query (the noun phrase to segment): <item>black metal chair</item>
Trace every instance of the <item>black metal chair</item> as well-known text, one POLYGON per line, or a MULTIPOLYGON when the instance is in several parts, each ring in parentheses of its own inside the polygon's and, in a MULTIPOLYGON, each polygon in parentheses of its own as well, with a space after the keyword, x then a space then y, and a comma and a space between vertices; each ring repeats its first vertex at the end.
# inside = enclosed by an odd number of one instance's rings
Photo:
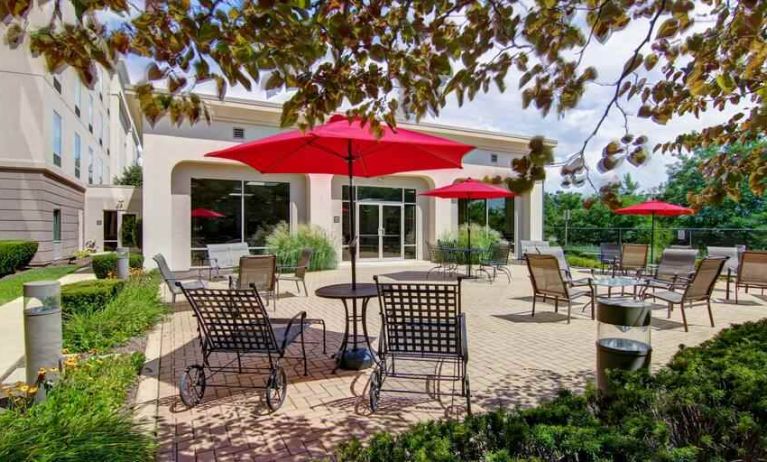
POLYGON ((246 388, 262 388, 266 390, 266 402, 271 412, 279 409, 285 400, 287 389, 287 377, 280 361, 286 357, 287 347, 299 338, 303 356, 294 359, 303 359, 304 375, 308 373, 304 336, 306 313, 301 311, 283 325, 274 325, 268 316, 263 301, 254 285, 249 289, 224 289, 190 288, 177 284, 186 297, 193 309, 197 322, 203 364, 194 364, 186 368, 179 378, 179 392, 182 402, 189 407, 197 405, 202 399, 207 387, 232 387, 228 384, 210 384, 209 380, 219 373, 268 372, 264 386, 235 386, 246 388), (259 355, 268 357, 268 367, 243 366, 242 357, 246 355, 259 355), (211 365, 210 358, 213 353, 235 354, 234 358, 220 366, 211 365))
POLYGON ((467 335, 465 315, 461 313, 461 277, 456 282, 444 283, 381 283, 376 275, 375 280, 378 290, 382 321, 376 365, 370 380, 369 399, 372 412, 378 409, 381 392, 426 393, 406 390, 382 389, 387 377, 423 380, 461 382, 461 393, 450 392, 449 396, 460 396, 466 398, 467 412, 471 413, 471 396, 467 369, 468 357, 467 335), (398 370, 395 363, 399 361, 419 361, 453 365, 453 375, 439 373, 421 374, 398 370))
POLYGON ((509 283, 511 282, 511 272, 509 268, 509 256, 511 252, 511 247, 509 243, 504 241, 502 241, 492 245, 488 254, 488 255, 480 260, 478 271, 483 271, 494 281, 499 271, 506 275, 509 283), (490 270, 492 270, 492 275, 490 274, 490 270))

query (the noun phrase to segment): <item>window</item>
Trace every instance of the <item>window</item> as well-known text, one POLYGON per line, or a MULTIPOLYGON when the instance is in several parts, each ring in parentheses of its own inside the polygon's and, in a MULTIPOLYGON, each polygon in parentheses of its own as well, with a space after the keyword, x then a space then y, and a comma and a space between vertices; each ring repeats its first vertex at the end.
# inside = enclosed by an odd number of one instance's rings
POLYGON ((88 184, 93 184, 94 178, 94 152, 92 147, 88 147, 88 184))
POLYGON ((53 209, 53 242, 61 242, 61 209, 53 209))
POLYGON ((89 93, 88 100, 88 126, 90 133, 93 133, 93 122, 94 118, 93 114, 94 110, 94 106, 93 95, 89 93))
POLYGON ((60 82, 58 78, 54 76, 53 79, 53 86, 56 91, 60 94, 62 93, 62 87, 60 82))
POLYGON ((491 154, 490 159, 492 163, 497 163, 498 161, 498 155, 496 154, 491 154))
POLYGON ((236 139, 244 139, 245 135, 244 134, 244 129, 239 127, 234 127, 233 130, 233 138, 236 139))
POLYGON ((288 183, 231 180, 201 179, 191 179, 191 210, 203 210, 223 215, 215 218, 203 217, 191 217, 192 241, 192 261, 197 264, 205 254, 205 245, 216 243, 247 242, 250 248, 263 248, 266 238, 277 224, 289 221, 290 188, 288 183))
POLYGON ((53 161, 55 165, 60 167, 62 162, 61 156, 62 152, 62 121, 61 117, 58 113, 54 111, 53 116, 52 141, 53 161))
POLYGON ((501 234, 502 238, 508 241, 513 241, 514 235, 514 198, 504 198, 485 200, 471 200, 459 199, 459 225, 467 224, 467 216, 471 218, 471 223, 482 226, 486 226, 497 231, 501 234))
POLYGON ((82 85, 77 75, 75 75, 74 82, 74 93, 73 91, 75 113, 77 117, 80 117, 80 110, 82 95, 82 85))
POLYGON ((74 137, 74 145, 73 149, 74 165, 74 172, 76 177, 80 178, 81 173, 80 168, 81 170, 81 139, 79 134, 75 132, 74 137))

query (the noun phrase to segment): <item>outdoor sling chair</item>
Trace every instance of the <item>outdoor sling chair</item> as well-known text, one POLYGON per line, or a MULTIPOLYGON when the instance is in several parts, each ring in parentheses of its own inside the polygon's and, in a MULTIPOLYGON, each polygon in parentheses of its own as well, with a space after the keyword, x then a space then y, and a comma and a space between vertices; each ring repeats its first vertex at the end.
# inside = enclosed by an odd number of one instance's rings
POLYGON ((767 286, 767 251, 756 251, 750 250, 742 253, 737 275, 735 287, 735 294, 736 304, 738 301, 738 289, 742 287, 748 292, 748 288, 760 288, 763 294, 767 286))
POLYGON ((250 250, 247 242, 235 242, 237 243, 211 244, 206 245, 207 257, 204 262, 209 268, 210 272, 215 271, 217 277, 219 277, 222 270, 228 270, 236 268, 241 257, 250 255, 250 250))
POLYGON ((192 407, 200 403, 208 387, 265 388, 266 403, 271 411, 277 410, 284 402, 287 391, 287 376, 281 363, 284 358, 302 359, 304 375, 308 374, 304 334, 307 325, 305 312, 301 311, 292 318, 281 324, 269 318, 262 300, 255 286, 247 289, 212 289, 206 288, 190 289, 178 284, 192 307, 197 324, 203 364, 197 363, 188 366, 180 376, 178 385, 180 398, 185 405, 192 407), (232 385, 229 379, 216 384, 210 382, 213 377, 220 373, 252 373, 265 371, 269 371, 262 385, 240 385, 247 382, 257 383, 249 380, 237 381, 237 385, 232 385), (298 339, 301 347, 301 357, 286 357, 288 347, 298 339), (243 360, 254 356, 261 356, 259 360, 243 366, 243 360), (210 360, 212 354, 217 354, 215 362, 210 360))
POLYGON ((548 241, 520 240, 520 252, 518 256, 519 260, 523 260, 526 254, 531 253, 537 253, 537 249, 550 247, 548 241))
POLYGON ((545 302, 549 296, 555 300, 555 312, 558 312, 560 299, 568 303, 567 321, 569 325, 571 319, 572 301, 578 298, 586 296, 591 298, 592 318, 594 313, 593 294, 593 287, 589 279, 588 289, 582 289, 574 286, 566 280, 556 257, 551 255, 528 253, 526 259, 533 290, 532 312, 530 316, 535 316, 535 307, 537 298, 541 296, 545 302))
POLYGON ((619 273, 626 275, 630 273, 637 273, 645 268, 647 264, 647 258, 649 246, 646 244, 628 244, 626 243, 622 245, 620 257, 615 263, 612 269, 613 274, 619 273))
POLYGON ((309 296, 305 280, 305 277, 310 265, 314 250, 310 248, 303 248, 296 265, 294 266, 278 266, 278 281, 294 281, 297 289, 300 295, 300 291, 299 282, 303 285, 304 292, 307 297, 309 296))
POLYGON ((685 311, 685 303, 691 308, 695 302, 706 302, 711 325, 711 327, 715 327, 711 306, 710 298, 717 280, 727 259, 718 257, 707 257, 701 261, 689 283, 685 285, 683 292, 677 292, 668 290, 649 293, 645 293, 644 298, 651 297, 662 300, 668 303, 668 317, 670 318, 674 305, 680 305, 685 332, 688 332, 688 326, 685 311))
POLYGON ((179 288, 178 284, 188 288, 201 288, 206 287, 205 282, 200 279, 193 279, 179 280, 170 269, 165 258, 162 254, 156 254, 153 258, 157 265, 159 270, 170 293, 172 303, 176 302, 176 296, 182 293, 181 289, 179 288))
POLYGON ((466 320, 461 311, 461 277, 456 282, 434 283, 394 283, 382 282, 375 276, 380 307, 381 329, 376 364, 370 379, 369 400, 371 410, 376 411, 379 406, 382 391, 390 392, 440 394, 466 398, 467 413, 471 413, 469 378, 467 370, 468 354, 466 320), (388 377, 421 380, 433 385, 426 392, 398 389, 383 389, 384 383, 388 377), (437 372, 432 370, 425 374, 418 374, 401 365, 415 362, 433 363, 437 372), (455 393, 455 384, 451 393, 441 393, 440 387, 443 382, 460 382, 460 393, 455 393))
POLYGON ((598 258, 600 263, 602 273, 604 273, 606 268, 612 268, 620 258, 621 250, 621 246, 616 243, 600 243, 600 249, 598 258))
POLYGON ((511 245, 506 241, 500 241, 491 246, 487 256, 480 259, 478 272, 479 271, 485 272, 494 282, 499 271, 506 275, 509 283, 511 282, 511 272, 509 268, 509 256, 511 252, 511 245), (492 269, 492 275, 490 272, 492 269))
POLYGON ((727 272, 726 277, 726 299, 730 299, 730 288, 733 277, 737 277, 740 260, 740 256, 746 249, 746 245, 739 245, 731 247, 723 247, 711 246, 707 247, 707 255, 713 257, 726 257, 727 261, 724 268, 727 272))
POLYGON ((237 276, 231 275, 229 278, 229 284, 230 288, 244 289, 254 285, 265 298, 268 306, 270 297, 274 304, 273 308, 276 310, 278 286, 276 267, 276 257, 273 255, 258 255, 256 256, 244 256, 240 258, 239 265, 239 271, 237 276))
POLYGON ((640 270, 639 276, 646 279, 646 283, 643 290, 652 289, 659 289, 672 290, 676 287, 686 285, 695 272, 695 264, 698 252, 697 250, 689 249, 665 249, 662 254, 661 260, 654 270, 640 270))
POLYGON ((563 249, 557 245, 553 247, 541 248, 536 249, 540 255, 550 255, 556 258, 560 269, 567 283, 573 287, 589 286, 590 278, 573 279, 571 270, 563 249))

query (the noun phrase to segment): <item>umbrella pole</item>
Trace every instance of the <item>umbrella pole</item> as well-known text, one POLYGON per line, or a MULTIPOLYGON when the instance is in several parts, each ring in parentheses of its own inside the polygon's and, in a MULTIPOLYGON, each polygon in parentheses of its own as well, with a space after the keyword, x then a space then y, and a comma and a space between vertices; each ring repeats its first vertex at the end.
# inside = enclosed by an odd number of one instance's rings
POLYGON ((467 211, 466 209, 467 217, 467 236, 468 258, 468 268, 467 273, 468 277, 471 277, 472 262, 471 241, 471 227, 470 204, 470 198, 467 201, 467 211))
POLYGON ((650 258, 650 264, 654 264, 654 251, 655 219, 655 213, 652 214, 651 227, 651 237, 650 258))
POLYGON ((352 290, 356 290, 356 255, 357 251, 356 232, 356 195, 353 189, 354 185, 353 180, 353 169, 352 146, 351 139, 348 144, 348 156, 347 158, 348 168, 350 203, 350 209, 349 213, 350 221, 349 225, 350 231, 350 236, 349 247, 351 262, 352 286, 352 290))

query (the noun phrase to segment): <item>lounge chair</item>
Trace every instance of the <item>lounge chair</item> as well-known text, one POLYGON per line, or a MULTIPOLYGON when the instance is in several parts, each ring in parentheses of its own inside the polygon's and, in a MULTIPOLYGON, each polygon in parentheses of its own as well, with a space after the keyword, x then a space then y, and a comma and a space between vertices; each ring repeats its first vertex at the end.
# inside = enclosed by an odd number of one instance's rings
POLYGON ((156 254, 153 258, 157 265, 171 296, 172 303, 175 303, 177 295, 181 294, 182 290, 179 286, 191 289, 194 288, 202 288, 206 287, 206 283, 201 278, 193 279, 186 279, 182 280, 177 278, 175 274, 170 269, 166 260, 162 254, 156 254))
POLYGON ((370 409, 375 412, 378 408, 382 391, 418 393, 410 390, 382 389, 387 377, 422 380, 432 384, 424 393, 433 395, 435 387, 439 391, 438 381, 461 382, 461 393, 451 393, 452 396, 460 396, 466 399, 467 413, 471 413, 471 397, 467 367, 468 361, 467 329, 465 316, 461 311, 461 278, 456 282, 434 283, 381 283, 375 275, 381 312, 381 332, 377 355, 378 359, 370 380, 369 397, 370 409), (433 370, 421 374, 395 367, 397 361, 433 363, 440 372, 435 374, 433 370), (448 375, 444 372, 453 370, 453 374, 448 375))
POLYGON ((640 277, 647 278, 647 283, 645 288, 672 290, 678 285, 683 286, 687 284, 695 272, 695 264, 698 252, 697 250, 685 249, 666 249, 663 252, 660 262, 656 268, 651 271, 640 271, 640 277))
POLYGON ((240 258, 238 276, 229 276, 229 286, 233 289, 246 289, 254 285, 258 289, 259 293, 264 295, 268 305, 270 297, 274 304, 274 309, 276 310, 278 287, 278 282, 276 270, 276 257, 273 255, 260 255, 256 256, 244 256, 240 258))
POLYGON ((567 283, 573 287, 586 286, 590 284, 590 278, 573 279, 571 270, 564 251, 561 247, 557 246, 552 247, 538 248, 537 252, 542 255, 551 255, 556 258, 560 269, 567 283))
POLYGON ((518 256, 519 260, 524 260, 525 255, 529 253, 537 253, 539 248, 548 248, 550 244, 546 241, 522 240, 520 242, 520 252, 518 256))
POLYGON ((179 392, 182 402, 190 408, 200 403, 208 387, 226 387, 261 388, 266 390, 266 403, 271 411, 276 411, 283 403, 287 394, 287 377, 280 361, 286 357, 287 347, 298 339, 300 343, 303 363, 304 375, 308 374, 304 334, 306 313, 301 311, 286 323, 279 325, 269 318, 261 298, 255 286, 248 289, 191 289, 178 285, 194 309, 198 325, 199 340, 202 351, 202 364, 194 364, 187 367, 179 378, 179 392), (218 373, 248 373, 268 370, 264 385, 231 385, 230 380, 220 384, 208 383, 218 373), (243 366, 242 358, 247 355, 259 355, 269 357, 265 367, 243 366), (217 361, 211 364, 209 357, 217 352, 237 356, 222 365, 217 361))
POLYGON ((612 268, 617 262, 620 258, 621 252, 621 246, 616 243, 600 243, 600 249, 598 257, 601 267, 602 274, 604 273, 606 268, 612 268))
POLYGON ((244 242, 238 242, 237 243, 211 244, 206 245, 207 255, 205 262, 208 266, 210 273, 215 272, 216 276, 220 278, 222 270, 230 270, 236 268, 239 263, 241 257, 250 255, 248 243, 244 242))
POLYGON ((691 280, 685 286, 683 292, 677 292, 669 290, 650 293, 645 293, 645 298, 651 297, 668 302, 668 318, 673 310, 674 305, 678 304, 680 306, 685 332, 688 332, 688 327, 684 305, 688 302, 688 307, 692 307, 695 302, 706 302, 711 323, 711 327, 715 327, 711 306, 710 298, 717 280, 720 275, 726 259, 717 257, 707 257, 702 260, 698 266, 691 280))
POLYGON ((499 271, 506 275, 509 283, 511 282, 511 272, 508 265, 509 263, 509 256, 511 251, 511 247, 509 243, 505 241, 501 241, 492 245, 487 256, 480 260, 478 271, 484 271, 494 281, 499 271), (491 276, 490 270, 492 270, 492 274, 491 276))
POLYGON ((726 257, 727 261, 724 268, 727 270, 726 281, 726 299, 730 300, 730 289, 733 278, 737 276, 740 262, 740 256, 746 249, 746 247, 742 245, 731 247, 719 247, 713 246, 707 247, 707 252, 708 256, 717 257, 726 257))
POLYGON ((572 301, 582 297, 587 296, 591 298, 592 319, 594 315, 594 294, 593 287, 589 281, 587 290, 577 288, 567 281, 556 257, 551 255, 528 253, 526 259, 533 288, 532 316, 535 315, 536 298, 541 297, 545 300, 549 297, 553 298, 555 302, 555 312, 558 312, 560 298, 568 303, 567 323, 570 323, 571 317, 572 301))
POLYGON ((299 257, 297 264, 294 266, 278 266, 278 281, 291 281, 295 282, 297 290, 300 294, 299 282, 303 285, 305 296, 308 296, 308 292, 305 280, 305 276, 311 263, 311 259, 314 253, 314 250, 310 248, 304 248, 299 257))
POLYGON ((738 304, 738 289, 743 287, 748 294, 749 288, 757 288, 762 290, 762 295, 767 287, 767 251, 756 251, 751 250, 742 252, 735 285, 735 299, 738 304))
POLYGON ((622 244, 621 253, 620 257, 616 262, 612 269, 613 274, 620 273, 626 275, 630 273, 638 273, 646 267, 647 263, 647 258, 649 246, 646 244, 622 244))

